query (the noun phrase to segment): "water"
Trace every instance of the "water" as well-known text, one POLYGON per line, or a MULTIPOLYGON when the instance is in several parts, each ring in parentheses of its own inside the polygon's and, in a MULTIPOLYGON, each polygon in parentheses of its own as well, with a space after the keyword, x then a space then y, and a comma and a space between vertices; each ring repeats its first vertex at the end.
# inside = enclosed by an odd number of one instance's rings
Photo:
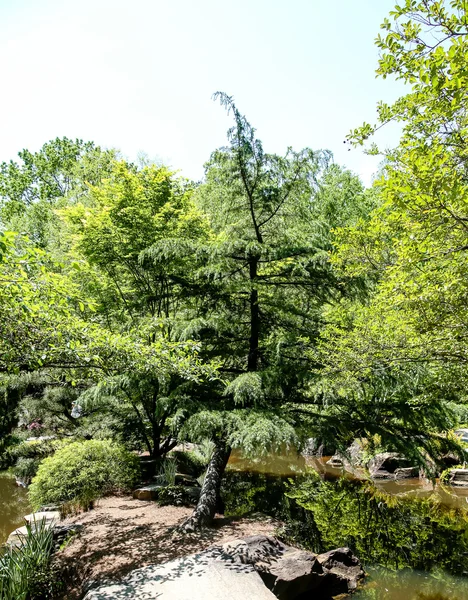
POLYGON ((352 596, 353 600, 468 600, 468 578, 451 576, 446 574, 434 575, 424 572, 418 572, 409 570, 393 572, 375 568, 369 568, 366 583, 362 589, 352 596))
POLYGON ((24 516, 32 511, 27 498, 27 491, 20 487, 16 486, 14 478, 6 473, 0 473, 0 546, 6 542, 10 533, 18 527, 24 525, 24 516))
MULTIPOLYGON (((229 461, 228 468, 234 471, 262 474, 283 477, 292 477, 304 474, 311 468, 318 473, 325 479, 336 479, 343 477, 348 479, 366 481, 368 477, 364 469, 356 468, 352 470, 333 467, 327 463, 331 457, 316 458, 299 455, 295 452, 279 454, 272 454, 259 458, 245 458, 238 451, 233 451, 229 461)), ((429 481, 417 478, 397 480, 377 480, 372 483, 377 489, 393 496, 424 499, 430 497, 444 505, 456 508, 468 510, 468 488, 460 488, 440 485, 429 481)))
POLYGON ((284 541, 297 542, 317 553, 334 547, 349 546, 361 558, 369 575, 363 588, 353 598, 357 600, 468 600, 468 490, 448 487, 417 479, 369 482, 365 472, 358 469, 350 472, 327 465, 328 458, 318 459, 301 457, 294 454, 268 457, 248 460, 234 452, 229 467, 231 480, 238 483, 231 500, 233 514, 243 515, 243 509, 258 510, 285 520, 287 525, 283 534, 284 541), (287 493, 286 503, 280 499, 287 493), (242 476, 249 481, 242 485, 242 476))

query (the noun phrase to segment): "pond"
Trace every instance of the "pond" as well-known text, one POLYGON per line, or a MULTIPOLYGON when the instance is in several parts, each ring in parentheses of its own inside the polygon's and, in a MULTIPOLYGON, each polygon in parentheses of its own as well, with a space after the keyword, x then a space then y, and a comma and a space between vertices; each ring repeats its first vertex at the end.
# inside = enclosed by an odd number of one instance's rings
POLYGON ((284 541, 299 544, 312 551, 319 553, 335 547, 348 546, 361 558, 369 575, 363 589, 352 597, 356 600, 468 600, 468 494, 465 490, 436 485, 418 479, 371 482, 361 473, 347 473, 329 466, 326 459, 306 459, 292 455, 249 460, 234 454, 228 476, 232 484, 232 494, 227 503, 233 514, 242 515, 244 510, 254 510, 274 515, 287 523, 281 534, 284 541))
POLYGON ((27 496, 27 491, 23 488, 16 486, 15 478, 6 473, 0 473, 0 546, 6 542, 10 533, 18 527, 24 525, 24 516, 31 512, 27 496))

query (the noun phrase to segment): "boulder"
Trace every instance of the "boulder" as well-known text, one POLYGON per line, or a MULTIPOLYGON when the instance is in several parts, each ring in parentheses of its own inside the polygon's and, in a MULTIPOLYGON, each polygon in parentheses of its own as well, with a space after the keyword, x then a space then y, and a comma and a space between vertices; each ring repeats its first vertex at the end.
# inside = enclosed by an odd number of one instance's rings
POLYGON ((135 490, 134 489, 133 496, 134 499, 143 500, 155 500, 158 498, 159 490, 163 488, 164 486, 156 484, 151 484, 135 490))
POLYGON ((287 546, 274 538, 266 536, 252 536, 242 539, 227 543, 222 546, 223 552, 234 560, 243 564, 251 564, 260 575, 268 588, 281 600, 288 600, 293 599, 306 592, 312 591, 319 586, 324 575, 323 569, 314 554, 287 546))
POLYGON ((25 516, 24 520, 31 525, 40 523, 42 521, 46 522, 49 526, 54 525, 59 522, 61 518, 60 511, 42 511, 40 512, 32 513, 25 516))
POLYGON ((348 548, 341 548, 318 556, 312 553, 297 549, 286 545, 274 538, 266 536, 253 536, 227 543, 222 546, 223 552, 235 562, 252 565, 262 578, 266 586, 281 600, 310 600, 310 593, 314 592, 314 598, 327 598, 333 595, 352 592, 365 574, 359 561, 348 548))
POLYGON ((330 456, 335 453, 335 448, 328 443, 325 442, 319 438, 308 438, 305 442, 302 448, 302 455, 306 457, 315 457, 330 456))
POLYGON ((335 454, 328 460, 326 464, 331 467, 334 468, 344 468, 344 461, 342 456, 338 454, 335 454))
POLYGON ((159 565, 154 565, 135 570, 118 583, 101 584, 87 593, 84 600, 122 600, 130 598, 140 600, 155 598, 162 600, 245 600, 249 599, 264 600, 277 598, 281 600, 304 600, 328 598, 332 595, 350 592, 355 589, 364 572, 358 560, 348 548, 341 548, 318 556, 314 554, 288 546, 277 539, 262 535, 249 537, 229 542, 221 546, 215 546, 205 551, 159 565))
POLYGON ((320 591, 326 591, 331 596, 349 593, 356 589, 360 580, 365 577, 365 573, 358 559, 349 548, 339 548, 317 556, 318 561, 326 574, 320 591))
POLYGON ((397 468, 394 473, 394 478, 398 480, 403 479, 414 478, 418 478, 420 473, 419 472, 419 468, 417 467, 407 467, 403 468, 397 468))
POLYGON ((406 469, 411 469, 411 475, 407 476, 418 477, 419 475, 419 468, 411 464, 411 463, 406 457, 394 452, 386 452, 375 455, 368 463, 368 468, 371 478, 376 479, 395 479, 397 478, 396 474, 410 473, 410 471, 406 471, 406 469))
POLYGON ((464 487, 468 488, 468 469, 453 469, 449 472, 449 476, 447 482, 449 485, 457 487, 464 487))

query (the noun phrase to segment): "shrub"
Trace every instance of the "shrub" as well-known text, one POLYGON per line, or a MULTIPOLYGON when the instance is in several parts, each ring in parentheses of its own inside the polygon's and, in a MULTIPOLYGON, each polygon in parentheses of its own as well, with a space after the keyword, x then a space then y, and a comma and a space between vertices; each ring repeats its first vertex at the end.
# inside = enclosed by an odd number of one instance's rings
POLYGON ((19 479, 28 484, 36 474, 40 463, 40 459, 34 458, 25 458, 21 457, 18 460, 13 470, 14 475, 19 479))
POLYGON ((76 506, 85 510, 89 509, 95 500, 107 494, 122 491, 130 491, 139 478, 139 461, 137 457, 121 446, 109 440, 89 440, 74 442, 58 450, 54 455, 44 459, 40 465, 36 476, 33 480, 29 489, 29 495, 32 505, 36 509, 45 504, 64 504, 70 507, 76 506))
POLYGON ((159 505, 164 506, 168 505, 181 506, 192 506, 197 503, 197 498, 192 494, 190 489, 182 485, 170 485, 160 489, 158 493, 157 501, 159 505))
POLYGON ((203 474, 208 463, 199 453, 192 451, 174 451, 170 454, 175 458, 178 469, 180 472, 194 477, 198 477, 203 474))

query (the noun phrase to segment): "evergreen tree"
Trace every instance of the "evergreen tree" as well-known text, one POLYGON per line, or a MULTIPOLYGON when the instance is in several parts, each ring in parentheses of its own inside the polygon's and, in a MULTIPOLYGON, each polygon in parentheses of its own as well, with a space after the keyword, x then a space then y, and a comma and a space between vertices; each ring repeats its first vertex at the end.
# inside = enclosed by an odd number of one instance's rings
POLYGON ((300 420, 288 407, 288 403, 301 399, 309 368, 305 355, 306 348, 314 345, 321 327, 323 307, 343 295, 348 286, 334 274, 329 258, 332 240, 331 226, 345 217, 337 215, 344 198, 348 193, 348 212, 362 200, 362 187, 356 179, 329 165, 330 153, 306 149, 296 153, 290 147, 284 157, 265 153, 252 127, 225 93, 215 95, 233 116, 235 125, 228 131, 229 145, 214 152, 206 167, 206 179, 196 192, 196 202, 208 214, 215 238, 198 251, 205 256, 205 264, 198 269, 198 278, 204 281, 205 298, 191 329, 203 341, 202 352, 219 360, 226 381, 204 392, 205 409, 194 414, 185 426, 192 439, 210 437, 215 443, 215 448, 204 482, 199 504, 184 527, 191 529, 207 524, 213 518, 222 475, 233 446, 247 453, 261 453, 298 443, 300 420), (334 199, 326 190, 334 176, 347 181, 334 199), (321 185, 324 172, 329 175, 321 185))

